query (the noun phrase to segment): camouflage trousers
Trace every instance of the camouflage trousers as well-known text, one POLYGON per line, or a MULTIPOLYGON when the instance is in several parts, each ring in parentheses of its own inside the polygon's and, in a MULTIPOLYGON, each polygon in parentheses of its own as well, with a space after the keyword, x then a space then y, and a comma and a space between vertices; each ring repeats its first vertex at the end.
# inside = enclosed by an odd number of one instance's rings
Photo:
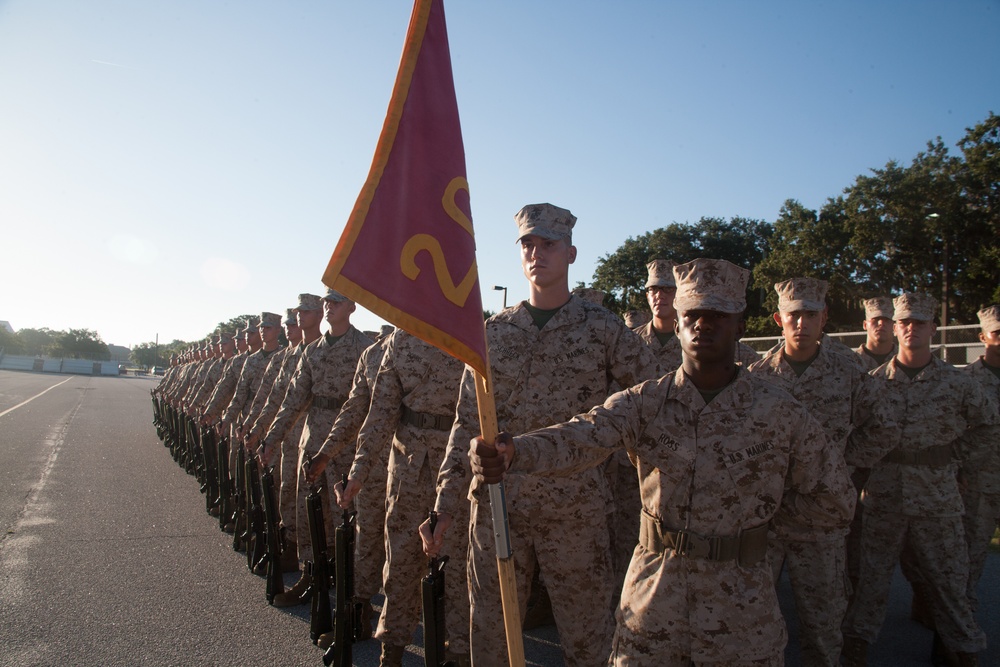
MULTIPOLYGON (((656 667, 718 667, 722 663, 712 662, 692 661, 689 656, 666 654, 656 654, 655 659, 656 667)), ((634 656, 621 655, 618 650, 617 634, 616 636, 615 649, 608 663, 609 667, 648 667, 651 663, 651 656, 646 655, 634 656)), ((761 659, 734 661, 725 661, 726 667, 784 667, 784 656, 782 652, 776 655, 761 659)))
MULTIPOLYGON (((314 560, 312 538, 309 529, 306 499, 312 490, 305 477, 302 466, 308 454, 300 447, 298 451, 296 510, 296 542, 300 564, 314 560)), ((319 490, 322 503, 325 535, 328 556, 332 558, 334 553, 336 525, 340 523, 341 511, 334 501, 333 485, 338 481, 331 466, 327 466, 314 487, 319 490)))
MULTIPOLYGON (((516 584, 520 618, 523 623, 533 573, 537 562, 552 603, 552 610, 559 633, 565 665, 585 667, 604 664, 610 655, 614 624, 611 604, 614 582, 604 504, 603 500, 569 504, 553 503, 545 510, 539 510, 535 503, 525 503, 528 507, 509 507, 510 536, 515 562, 516 584)), ((490 504, 484 493, 483 502, 472 500, 471 513, 469 563, 469 582, 472 607, 471 647, 473 664, 479 667, 502 666, 508 664, 498 572, 490 504)))
POLYGON ((803 665, 837 667, 840 663, 842 640, 841 625, 847 610, 849 585, 846 579, 846 557, 845 540, 840 538, 815 542, 786 541, 775 538, 772 534, 769 538, 767 558, 772 570, 774 581, 778 583, 783 567, 787 568, 799 623, 799 638, 803 665))
MULTIPOLYGON (((416 467, 411 463, 413 455, 404 454, 395 446, 389 455, 385 527, 386 558, 383 573, 384 603, 375 636, 386 644, 405 645, 410 644, 421 617, 421 580, 428 570, 428 559, 423 553, 418 527, 426 518, 435 501, 435 483, 439 466, 426 455, 416 467)), ((454 517, 458 525, 448 531, 442 553, 451 557, 449 566, 445 568, 445 622, 450 650, 456 653, 468 653, 469 611, 467 580, 463 566, 467 549, 467 533, 462 529, 467 523, 467 517, 454 517)))
POLYGON ((355 499, 355 507, 357 511, 357 534, 355 546, 355 588, 356 596, 363 599, 369 599, 378 594, 382 587, 383 570, 386 558, 385 542, 386 493, 388 454, 391 447, 386 446, 379 462, 373 465, 363 487, 355 499))
POLYGON ((281 486, 279 492, 279 513, 288 545, 297 545, 296 502, 299 470, 298 465, 299 458, 298 445, 301 435, 303 421, 299 419, 281 444, 280 459, 279 465, 281 486))
POLYGON ((962 494, 966 510, 963 521, 969 555, 969 574, 967 594, 971 606, 974 612, 978 607, 977 587, 984 570, 990 541, 1000 522, 1000 494, 977 493, 971 490, 962 494))
POLYGON ((936 627, 945 645, 955 651, 974 653, 986 648, 986 636, 976 622, 966 595, 969 574, 967 549, 961 517, 917 517, 875 511, 865 507, 862 541, 862 555, 859 585, 848 611, 844 624, 844 633, 874 643, 884 622, 893 572, 904 546, 908 546, 927 586, 930 610, 936 627))
POLYGON ((632 464, 624 450, 617 450, 606 462, 606 475, 614 500, 613 511, 608 515, 612 562, 615 579, 614 597, 612 607, 617 606, 633 552, 638 542, 640 521, 642 506, 636 468, 632 464))

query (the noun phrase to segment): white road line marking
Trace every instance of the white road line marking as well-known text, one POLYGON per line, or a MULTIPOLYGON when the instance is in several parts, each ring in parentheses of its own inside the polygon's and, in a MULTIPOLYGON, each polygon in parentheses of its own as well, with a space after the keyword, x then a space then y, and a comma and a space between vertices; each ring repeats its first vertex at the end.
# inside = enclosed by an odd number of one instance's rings
POLYGON ((0 413, 0 418, 11 412, 27 404, 51 390, 69 381, 73 377, 69 377, 63 381, 52 386, 44 390, 38 394, 0 413))

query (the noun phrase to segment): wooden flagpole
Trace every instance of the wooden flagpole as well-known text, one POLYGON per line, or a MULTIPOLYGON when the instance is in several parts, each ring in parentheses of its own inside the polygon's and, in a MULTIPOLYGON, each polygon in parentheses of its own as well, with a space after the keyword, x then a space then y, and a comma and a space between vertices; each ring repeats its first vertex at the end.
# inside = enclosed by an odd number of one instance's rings
MULTIPOLYGON (((517 595, 514 561, 510 541, 506 502, 503 483, 488 485, 494 534, 505 631, 509 657, 510 667, 523 667, 525 662, 520 612, 517 595)), ((487 376, 475 371, 477 403, 481 427, 481 436, 488 444, 493 445, 499 432, 492 383, 489 373, 489 361, 487 357, 486 362, 487 376)))

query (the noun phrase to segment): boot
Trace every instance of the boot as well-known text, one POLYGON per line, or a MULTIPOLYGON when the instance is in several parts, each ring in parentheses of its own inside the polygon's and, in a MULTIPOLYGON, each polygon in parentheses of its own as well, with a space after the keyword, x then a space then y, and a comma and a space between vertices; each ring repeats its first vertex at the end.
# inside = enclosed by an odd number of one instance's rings
POLYGON ((531 598, 528 603, 523 624, 522 626, 523 630, 530 630, 536 628, 555 624, 550 598, 546 588, 539 584, 534 590, 531 598))
POLYGON ((867 667, 867 662, 868 642, 858 637, 845 635, 841 655, 844 667, 867 667))
POLYGON ((955 667, 957 664, 957 658, 952 651, 947 648, 943 642, 939 634, 935 630, 933 638, 931 658, 931 663, 933 667, 955 667))
POLYGON ((294 572, 299 571, 299 564, 296 551, 287 548, 281 555, 279 565, 282 573, 294 572))
POLYGON ((335 637, 335 631, 332 630, 327 632, 320 635, 317 640, 317 645, 321 650, 325 651, 334 643, 335 637))
POLYGON ((293 587, 283 593, 274 596, 273 606, 278 607, 291 607, 307 603, 310 599, 305 594, 311 584, 311 576, 307 574, 303 574, 293 587))
POLYGON ((402 667, 402 659, 405 651, 405 647, 396 645, 387 644, 383 644, 380 658, 379 667, 402 667))
POLYGON ((934 631, 935 625, 927 603, 927 596, 922 585, 917 584, 913 585, 913 592, 911 603, 910 619, 934 631))
POLYGON ((372 637, 372 631, 371 624, 373 613, 373 608, 370 600, 363 600, 357 597, 354 602, 360 606, 360 612, 358 620, 358 624, 355 630, 356 634, 356 641, 364 641, 372 637))
POLYGON ((450 664, 454 667, 471 667, 471 655, 468 653, 455 653, 448 650, 446 652, 446 664, 450 664))
POLYGON ((958 667, 978 667, 978 653, 956 652, 955 655, 958 667))

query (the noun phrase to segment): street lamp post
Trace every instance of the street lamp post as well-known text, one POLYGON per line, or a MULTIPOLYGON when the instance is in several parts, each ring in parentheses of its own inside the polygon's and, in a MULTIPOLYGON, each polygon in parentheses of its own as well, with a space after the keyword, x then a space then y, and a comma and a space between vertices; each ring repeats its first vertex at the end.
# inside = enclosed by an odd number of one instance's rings
POLYGON ((507 305, 507 287, 503 286, 496 285, 492 287, 494 291, 503 291, 503 309, 506 309, 507 305))

